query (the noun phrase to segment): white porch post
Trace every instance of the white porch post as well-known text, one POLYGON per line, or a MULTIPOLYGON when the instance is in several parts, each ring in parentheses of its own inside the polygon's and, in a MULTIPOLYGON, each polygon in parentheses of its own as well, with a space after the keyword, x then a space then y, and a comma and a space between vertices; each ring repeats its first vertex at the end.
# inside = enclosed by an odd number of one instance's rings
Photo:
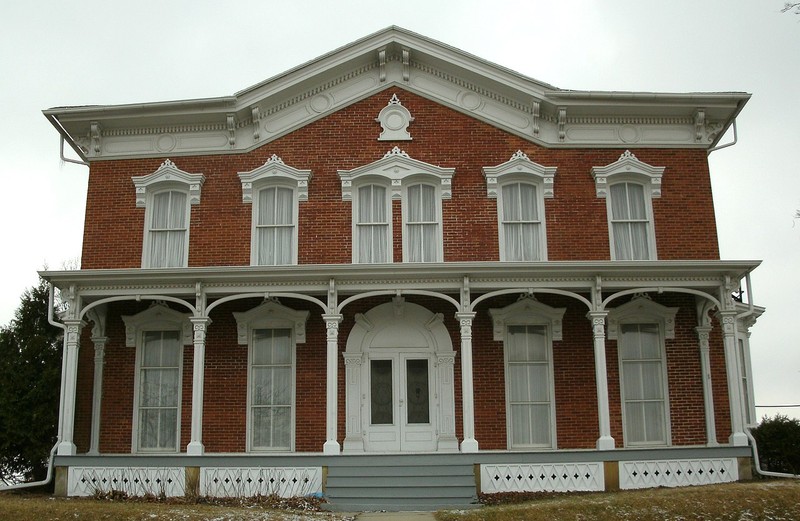
POLYGON ((326 440, 323 447, 323 454, 340 454, 340 445, 337 439, 337 423, 338 363, 338 335, 339 325, 343 318, 341 314, 324 314, 322 318, 326 322, 327 341, 326 410, 326 440))
POLYGON ((707 433, 707 445, 712 446, 718 445, 716 433, 711 370, 710 365, 710 352, 709 339, 712 328, 709 324, 708 326, 697 326, 695 330, 698 336, 702 377, 706 431, 707 433))
POLYGON ((456 317, 460 325, 461 340, 462 392, 463 440, 461 444, 461 452, 468 453, 477 452, 479 447, 475 438, 474 421, 474 393, 472 351, 472 322, 476 314, 475 312, 457 312, 456 317))
POLYGON ((64 339, 64 353, 65 361, 64 368, 65 372, 62 378, 64 379, 63 416, 62 438, 57 449, 57 455, 76 455, 76 448, 74 441, 74 429, 77 374, 79 343, 80 332, 84 323, 79 319, 68 319, 63 321, 66 327, 66 333, 64 339))
POLYGON ((194 350, 193 363, 192 410, 190 442, 187 446, 187 455, 201 455, 205 452, 202 441, 204 385, 204 370, 205 348, 206 331, 211 319, 207 317, 190 317, 193 328, 193 340, 194 350))
POLYGON ((719 311, 718 317, 722 325, 724 344, 726 367, 727 385, 728 389, 732 431, 729 441, 732 446, 748 446, 748 440, 743 428, 741 381, 737 352, 736 333, 736 318, 737 312, 733 310, 719 311))
POLYGON ((107 337, 92 337, 95 355, 94 358, 94 372, 93 385, 92 408, 91 424, 90 445, 88 454, 93 455, 99 454, 99 439, 101 419, 102 392, 105 348, 108 339, 107 337))
POLYGON ((595 311, 587 313, 588 318, 592 323, 593 329, 597 395, 599 428, 599 436, 597 443, 597 450, 613 450, 615 446, 615 441, 610 432, 610 416, 608 392, 605 339, 605 322, 608 311, 595 311))

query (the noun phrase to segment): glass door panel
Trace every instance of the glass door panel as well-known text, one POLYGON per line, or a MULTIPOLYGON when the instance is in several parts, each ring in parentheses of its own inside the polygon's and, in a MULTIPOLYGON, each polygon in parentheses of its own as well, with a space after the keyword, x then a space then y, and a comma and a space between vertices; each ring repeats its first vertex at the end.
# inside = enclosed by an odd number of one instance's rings
POLYGON ((406 386, 407 408, 407 424, 430 424, 429 374, 428 359, 406 359, 406 386))
POLYGON ((394 408, 393 397, 393 374, 392 365, 393 361, 389 359, 370 360, 370 373, 371 425, 391 425, 394 423, 393 412, 394 408))

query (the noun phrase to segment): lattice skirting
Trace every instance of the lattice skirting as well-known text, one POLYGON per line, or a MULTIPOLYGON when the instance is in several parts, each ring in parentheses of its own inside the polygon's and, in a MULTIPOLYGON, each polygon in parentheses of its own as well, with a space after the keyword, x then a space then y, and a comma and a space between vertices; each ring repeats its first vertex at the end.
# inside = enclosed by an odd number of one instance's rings
POLYGON ((185 472, 183 467, 162 467, 158 468, 124 467, 69 467, 67 496, 91 496, 97 493, 106 493, 114 491, 122 492, 130 496, 145 496, 150 495, 171 497, 185 495, 185 472))
POLYGON ((559 492, 582 491, 604 491, 604 476, 603 465, 600 461, 589 463, 539 464, 481 464, 481 493, 516 492, 533 492, 554 491, 559 492))
POLYGON ((322 492, 322 467, 269 467, 265 468, 205 467, 201 469, 200 482, 200 494, 215 497, 241 497, 264 496, 276 494, 282 497, 304 496, 322 492))
POLYGON ((732 482, 738 480, 738 464, 736 458, 720 458, 718 459, 662 460, 619 462, 620 479, 620 488, 625 489, 634 489, 660 487, 673 487, 712 484, 732 482))

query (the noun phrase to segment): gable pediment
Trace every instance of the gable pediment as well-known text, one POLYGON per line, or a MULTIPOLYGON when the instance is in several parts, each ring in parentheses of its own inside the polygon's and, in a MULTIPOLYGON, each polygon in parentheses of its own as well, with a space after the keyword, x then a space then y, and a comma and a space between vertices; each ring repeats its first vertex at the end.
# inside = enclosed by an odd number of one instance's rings
POLYGON ((749 97, 748 93, 676 94, 572 91, 559 89, 396 26, 382 30, 228 97, 131 105, 53 108, 44 112, 54 125, 67 131, 67 140, 83 159, 193 155, 248 152, 389 87, 397 86, 546 147, 617 147, 662 146, 708 148, 716 143, 749 97))

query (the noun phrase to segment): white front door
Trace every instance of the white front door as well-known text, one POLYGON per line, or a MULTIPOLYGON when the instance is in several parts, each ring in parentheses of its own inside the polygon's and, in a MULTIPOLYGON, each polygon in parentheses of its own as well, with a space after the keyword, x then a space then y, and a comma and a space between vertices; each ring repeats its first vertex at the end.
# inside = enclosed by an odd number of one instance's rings
POLYGON ((423 353, 400 353, 376 354, 368 358, 368 377, 366 398, 367 428, 365 443, 365 450, 394 452, 399 451, 435 451, 437 447, 434 423, 434 412, 432 391, 434 387, 432 361, 430 355, 423 353))

